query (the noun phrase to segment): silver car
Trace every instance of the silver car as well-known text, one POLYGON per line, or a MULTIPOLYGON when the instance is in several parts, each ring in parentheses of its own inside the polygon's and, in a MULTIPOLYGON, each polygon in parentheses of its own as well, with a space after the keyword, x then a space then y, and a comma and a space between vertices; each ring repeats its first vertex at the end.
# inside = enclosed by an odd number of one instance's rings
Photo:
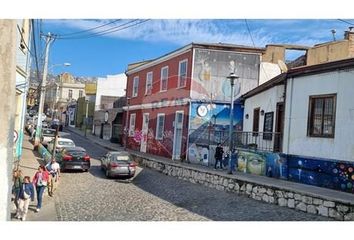
POLYGON ((131 156, 128 152, 124 151, 111 151, 101 158, 101 169, 104 171, 107 178, 116 177, 132 178, 135 174, 137 165, 133 160, 131 156))

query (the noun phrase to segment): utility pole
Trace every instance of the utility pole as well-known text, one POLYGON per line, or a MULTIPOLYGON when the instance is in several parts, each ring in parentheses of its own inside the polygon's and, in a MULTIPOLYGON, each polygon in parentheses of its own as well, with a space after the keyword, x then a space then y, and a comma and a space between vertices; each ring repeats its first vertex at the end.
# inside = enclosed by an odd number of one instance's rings
POLYGON ((13 159, 14 133, 15 111, 16 81, 16 30, 17 32, 16 24, 16 20, 4 20, 0 19, 0 53, 1 57, 0 66, 0 113, 0 173, 0 221, 10 221, 11 199, 11 194, 12 176, 11 174, 13 166, 13 159))
POLYGON ((233 144, 232 138, 233 126, 233 115, 234 97, 234 91, 235 79, 236 79, 240 78, 234 74, 236 73, 229 73, 231 74, 227 77, 230 81, 231 87, 231 94, 230 111, 230 118, 229 135, 229 166, 231 166, 231 159, 233 144))
POLYGON ((43 76, 41 86, 41 90, 39 107, 38 114, 37 125, 35 138, 34 145, 35 147, 39 145, 42 129, 42 117, 44 105, 45 95, 46 82, 48 66, 49 53, 49 49, 51 44, 55 39, 51 34, 52 33, 48 33, 48 35, 46 35, 45 56, 45 60, 43 70, 43 76))

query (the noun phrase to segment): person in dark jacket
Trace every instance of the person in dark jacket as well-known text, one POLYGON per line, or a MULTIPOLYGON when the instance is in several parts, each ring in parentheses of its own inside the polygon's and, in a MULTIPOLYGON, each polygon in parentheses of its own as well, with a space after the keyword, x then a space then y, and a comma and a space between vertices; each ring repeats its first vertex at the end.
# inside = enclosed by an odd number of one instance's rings
POLYGON ((23 180, 23 183, 20 190, 19 195, 19 205, 18 210, 16 215, 18 219, 22 219, 22 221, 25 221, 26 220, 26 216, 27 214, 30 201, 34 201, 34 189, 33 185, 30 181, 30 177, 29 176, 25 176, 23 180))
POLYGON ((12 193, 14 197, 14 201, 16 208, 16 212, 18 209, 19 195, 20 191, 23 181, 22 171, 20 170, 14 170, 13 173, 13 182, 12 193))
POLYGON ((213 168, 217 169, 217 165, 219 161, 220 162, 220 166, 221 170, 223 168, 222 165, 222 159, 224 152, 223 148, 219 142, 218 144, 215 151, 215 156, 214 156, 216 161, 215 162, 215 167, 213 168))

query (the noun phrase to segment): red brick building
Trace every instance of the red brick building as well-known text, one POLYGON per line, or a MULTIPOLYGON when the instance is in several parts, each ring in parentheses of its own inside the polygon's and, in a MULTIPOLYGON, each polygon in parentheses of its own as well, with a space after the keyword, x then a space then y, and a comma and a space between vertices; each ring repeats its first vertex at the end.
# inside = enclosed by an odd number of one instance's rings
POLYGON ((125 107, 125 129, 128 130, 127 143, 128 148, 174 159, 186 159, 191 129, 198 128, 210 120, 209 110, 211 109, 209 103, 222 105, 226 108, 230 102, 229 83, 226 78, 232 70, 240 76, 239 83, 239 90, 236 97, 258 86, 261 56, 266 49, 226 44, 202 44, 192 43, 156 59, 132 66, 126 71, 127 79, 127 95, 129 107, 125 107), (200 105, 207 106, 206 114, 190 112, 200 105))

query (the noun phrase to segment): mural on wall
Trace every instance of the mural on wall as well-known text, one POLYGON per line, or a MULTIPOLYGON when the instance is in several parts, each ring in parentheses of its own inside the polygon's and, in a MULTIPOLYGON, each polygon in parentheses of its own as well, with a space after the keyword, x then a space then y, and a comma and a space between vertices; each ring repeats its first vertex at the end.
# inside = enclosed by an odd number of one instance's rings
POLYGON ((341 162, 332 160, 322 159, 315 159, 308 157, 303 157, 290 155, 287 156, 288 160, 289 174, 289 180, 306 184, 312 185, 339 190, 347 192, 354 193, 354 164, 351 162, 341 162))
MULTIPOLYGON (((190 119, 188 155, 188 160, 194 163, 201 163, 205 165, 212 164, 214 161, 214 157, 213 150, 219 142, 227 145, 228 138, 230 109, 229 105, 217 103, 210 104, 206 103, 192 103, 191 106, 190 119), (209 151, 209 145, 211 149, 209 151)), ((234 104, 234 130, 241 131, 242 129, 243 109, 240 104, 234 104)))
POLYGON ((238 150, 237 171, 248 173, 259 175, 264 175, 270 177, 276 178, 287 179, 288 175, 286 158, 282 155, 277 153, 265 152, 256 151, 238 150))
POLYGON ((236 75, 240 77, 235 83, 235 99, 239 97, 243 94, 256 87, 257 87, 258 83, 260 56, 256 54, 237 53, 231 52, 211 50, 201 49, 196 49, 195 51, 194 72, 192 78, 192 84, 191 95, 192 99, 203 99, 209 101, 210 99, 218 101, 230 101, 231 92, 230 91, 230 81, 226 78, 231 72, 235 72, 236 75))

